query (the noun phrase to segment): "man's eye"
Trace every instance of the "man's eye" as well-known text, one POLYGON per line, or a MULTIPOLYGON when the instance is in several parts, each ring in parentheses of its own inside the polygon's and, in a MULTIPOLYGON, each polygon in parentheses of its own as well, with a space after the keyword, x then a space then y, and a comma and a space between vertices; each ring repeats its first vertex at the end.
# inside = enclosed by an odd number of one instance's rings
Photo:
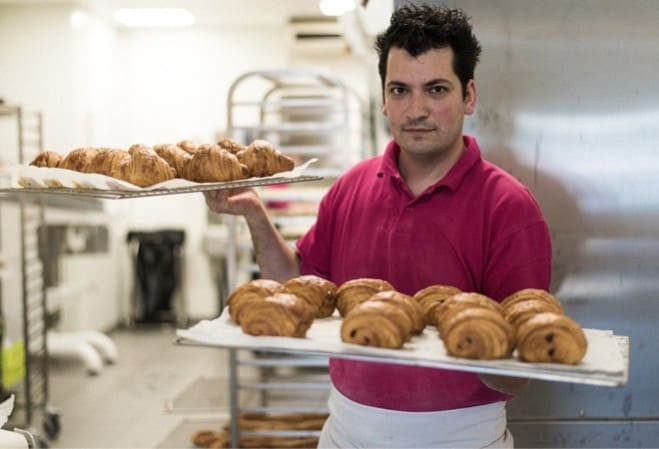
POLYGON ((438 85, 436 86, 432 86, 430 89, 431 93, 436 94, 443 93, 447 91, 448 89, 444 86, 438 85))
POLYGON ((404 93, 405 92, 405 88, 399 86, 395 86, 390 89, 390 92, 395 95, 400 95, 404 93))

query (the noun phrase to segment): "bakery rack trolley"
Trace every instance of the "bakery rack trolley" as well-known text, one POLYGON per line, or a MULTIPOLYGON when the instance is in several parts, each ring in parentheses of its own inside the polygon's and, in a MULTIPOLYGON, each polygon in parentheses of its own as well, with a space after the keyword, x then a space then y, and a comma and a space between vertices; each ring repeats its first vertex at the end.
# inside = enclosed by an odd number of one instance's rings
MULTIPOLYGON (((227 105, 227 136, 245 144, 257 139, 269 140, 283 153, 303 163, 314 157, 318 161, 308 169, 310 175, 322 176, 324 180, 320 188, 263 190, 261 196, 267 205, 269 200, 277 202, 319 202, 328 186, 349 167, 372 151, 366 107, 357 94, 331 72, 311 69, 292 70, 267 70, 248 72, 238 77, 230 86, 227 105)), ((229 362, 229 376, 231 447, 237 447, 240 435, 299 437, 318 436, 319 431, 240 431, 238 420, 242 412, 281 413, 327 413, 326 401, 315 407, 312 399, 302 404, 273 406, 271 398, 277 395, 302 395, 326 397, 329 391, 328 360, 327 356, 297 355, 273 352, 266 353, 228 348, 229 362), (239 393, 247 390, 257 391, 260 397, 260 407, 241 407, 239 393), (256 369, 260 379, 252 383, 241 381, 240 366, 256 369), (295 372, 294 376, 281 375, 281 369, 295 372)), ((231 293, 237 286, 241 275, 248 278, 258 276, 258 267, 251 259, 251 243, 240 239, 245 229, 238 217, 224 217, 229 228, 226 255, 227 277, 227 291, 231 293)), ((308 229, 315 218, 315 214, 277 213, 271 209, 272 219, 291 247, 300 234, 295 229, 308 229)))
MULTIPOLYGON (((49 404, 47 329, 46 286, 44 280, 44 260, 48 259, 39 246, 40 237, 44 239, 45 226, 43 226, 45 214, 43 198, 18 193, 0 197, 4 212, 0 211, 5 225, 12 214, 10 208, 16 201, 18 205, 18 220, 20 263, 21 316, 20 321, 22 326, 23 355, 25 371, 22 384, 17 387, 16 396, 16 408, 11 418, 13 426, 27 428, 39 439, 38 422, 49 438, 56 438, 60 430, 59 415, 49 404)), ((43 121, 41 112, 26 110, 20 106, 0 104, 0 119, 16 121, 17 163, 24 163, 30 160, 43 149, 43 121)), ((3 289, 0 289, 0 301, 14 298, 2 298, 3 289)), ((2 249, 4 255, 8 245, 4 244, 2 249)))

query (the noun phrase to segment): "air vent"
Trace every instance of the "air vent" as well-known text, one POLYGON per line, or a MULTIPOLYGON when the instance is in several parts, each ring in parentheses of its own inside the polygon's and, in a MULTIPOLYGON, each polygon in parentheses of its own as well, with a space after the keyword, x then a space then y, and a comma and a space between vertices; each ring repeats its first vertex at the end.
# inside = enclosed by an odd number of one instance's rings
POLYGON ((293 41, 292 48, 294 54, 299 55, 313 56, 328 55, 336 55, 345 54, 348 48, 345 41, 340 24, 335 17, 317 16, 294 16, 289 21, 289 26, 293 41))

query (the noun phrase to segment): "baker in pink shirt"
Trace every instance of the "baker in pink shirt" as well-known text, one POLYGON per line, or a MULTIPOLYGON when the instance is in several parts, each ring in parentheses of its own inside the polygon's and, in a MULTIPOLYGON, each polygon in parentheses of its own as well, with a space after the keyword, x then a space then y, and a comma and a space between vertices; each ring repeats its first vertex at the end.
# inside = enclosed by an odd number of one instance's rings
MULTIPOLYGON (((383 109, 393 138, 382 155, 359 163, 337 181, 322 200, 316 223, 298 242, 296 251, 291 250, 278 234, 254 190, 208 192, 205 199, 212 211, 244 215, 248 224, 263 277, 283 281, 301 274, 315 274, 339 284, 349 280, 364 277, 387 279, 397 290, 410 295, 433 284, 453 285, 463 290, 483 293, 498 301, 522 288, 550 288, 551 246, 547 225, 531 193, 507 173, 483 159, 475 138, 463 134, 464 117, 474 113, 477 97, 474 71, 481 50, 467 17, 461 11, 442 7, 405 5, 394 12, 389 27, 375 41, 383 90, 383 109)), ((330 360, 332 387, 329 402, 330 416, 321 433, 319 447, 513 447, 513 440, 506 428, 505 402, 526 385, 528 380, 414 366, 339 359, 330 360)))

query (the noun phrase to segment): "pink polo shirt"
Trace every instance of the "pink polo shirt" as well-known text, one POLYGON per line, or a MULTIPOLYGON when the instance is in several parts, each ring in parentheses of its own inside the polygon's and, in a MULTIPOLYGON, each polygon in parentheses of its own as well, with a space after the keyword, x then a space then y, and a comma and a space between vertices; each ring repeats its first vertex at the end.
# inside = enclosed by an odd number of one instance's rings
MULTIPOLYGON (((517 290, 530 287, 548 289, 551 269, 551 247, 548 229, 539 207, 529 191, 509 174, 483 159, 475 139, 464 135, 465 153, 444 178, 415 198, 401 177, 397 164, 400 149, 394 141, 389 143, 383 155, 359 163, 340 178, 330 189, 320 204, 317 222, 297 243, 302 273, 319 275, 339 285, 351 279, 366 277, 386 279, 399 291, 410 295, 432 284, 454 285, 465 291, 481 292, 499 301, 517 290)), ((511 398, 485 386, 474 373, 422 367, 338 359, 330 359, 330 375, 334 386, 348 398, 365 405, 401 411, 437 411, 485 404, 511 398)))

